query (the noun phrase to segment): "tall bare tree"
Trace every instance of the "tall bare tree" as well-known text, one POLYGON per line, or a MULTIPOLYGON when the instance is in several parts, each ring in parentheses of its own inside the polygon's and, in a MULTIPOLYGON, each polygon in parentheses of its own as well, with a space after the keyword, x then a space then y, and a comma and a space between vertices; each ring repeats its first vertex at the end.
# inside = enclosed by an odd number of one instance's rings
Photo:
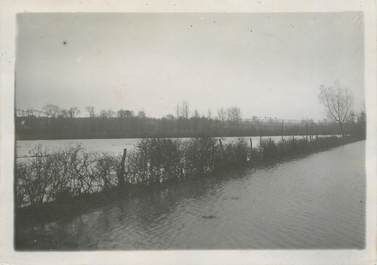
POLYGON ((217 119, 223 122, 225 121, 227 117, 225 116, 227 116, 226 111, 224 108, 221 108, 217 110, 217 119))
POLYGON ((327 116, 331 119, 338 123, 340 131, 342 136, 344 136, 344 126, 345 122, 349 119, 352 109, 353 101, 353 97, 349 89, 341 87, 337 81, 334 86, 329 86, 327 87, 321 84, 320 88, 319 99, 325 108, 327 116))
POLYGON ((189 103, 187 101, 183 101, 181 105, 181 114, 184 119, 188 119, 190 114, 190 110, 189 103))
POLYGON ((241 117, 241 112, 240 108, 236 107, 231 107, 227 109, 227 117, 228 121, 229 121, 233 123, 237 123, 241 122, 242 116, 241 117))
POLYGON ((190 114, 190 110, 189 103, 187 101, 183 101, 181 104, 177 104, 176 109, 176 113, 177 118, 179 118, 188 119, 190 114))

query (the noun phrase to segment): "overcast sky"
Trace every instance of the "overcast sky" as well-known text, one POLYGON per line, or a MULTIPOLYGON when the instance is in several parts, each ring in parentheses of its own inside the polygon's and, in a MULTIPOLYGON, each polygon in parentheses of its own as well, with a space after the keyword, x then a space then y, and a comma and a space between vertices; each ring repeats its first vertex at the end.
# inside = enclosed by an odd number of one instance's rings
POLYGON ((16 108, 40 108, 46 104, 55 104, 65 108, 77 105, 84 112, 85 106, 91 105, 98 109, 130 109, 135 111, 144 109, 148 116, 158 117, 175 112, 176 104, 185 100, 190 103, 190 109, 196 109, 205 114, 209 108, 214 115, 219 107, 239 106, 244 117, 267 116, 290 119, 314 118, 321 119, 326 117, 318 100, 318 89, 321 84, 330 85, 337 80, 353 92, 356 110, 362 109, 364 103, 363 60, 363 22, 361 13, 243 14, 50 14, 23 14, 18 16, 18 31, 16 65, 16 108))

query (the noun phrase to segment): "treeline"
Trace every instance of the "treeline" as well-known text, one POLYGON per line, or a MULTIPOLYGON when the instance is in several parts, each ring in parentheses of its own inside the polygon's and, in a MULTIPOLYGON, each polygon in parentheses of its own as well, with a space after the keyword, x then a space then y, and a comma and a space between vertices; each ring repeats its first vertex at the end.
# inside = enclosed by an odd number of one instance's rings
MULTIPOLYGON (((144 111, 135 112, 122 109, 117 111, 105 110, 96 113, 93 107, 86 107, 86 116, 80 115, 80 109, 73 107, 66 110, 54 105, 47 105, 42 111, 32 110, 17 110, 15 119, 16 131, 16 139, 68 139, 91 138, 131 138, 164 137, 233 136, 254 136, 293 135, 306 135, 339 134, 338 126, 334 122, 306 120, 296 121, 267 118, 262 119, 255 117, 251 119, 243 119, 239 108, 233 107, 226 109, 220 108, 214 116, 209 110, 206 115, 202 115, 196 110, 190 112, 188 103, 177 105, 176 115, 169 114, 161 118, 148 117, 144 111)), ((345 125, 345 134, 364 134, 365 128, 365 113, 361 113, 352 115, 345 125)))

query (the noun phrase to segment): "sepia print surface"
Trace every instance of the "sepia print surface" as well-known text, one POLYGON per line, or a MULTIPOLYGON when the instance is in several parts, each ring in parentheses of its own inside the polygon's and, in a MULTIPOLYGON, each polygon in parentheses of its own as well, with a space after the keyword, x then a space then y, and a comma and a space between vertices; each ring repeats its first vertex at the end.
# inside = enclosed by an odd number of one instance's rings
POLYGON ((365 130, 363 13, 359 12, 333 13, 103 13, 25 13, 17 15, 17 37, 15 99, 15 137, 14 192, 15 218, 14 245, 16 250, 44 250, 253 249, 365 249, 366 219, 365 130))

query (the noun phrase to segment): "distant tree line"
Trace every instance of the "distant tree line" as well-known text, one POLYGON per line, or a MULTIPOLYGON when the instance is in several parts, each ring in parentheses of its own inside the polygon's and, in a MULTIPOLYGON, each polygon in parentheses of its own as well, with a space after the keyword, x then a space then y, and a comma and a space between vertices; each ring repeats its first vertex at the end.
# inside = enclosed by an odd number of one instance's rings
MULTIPOLYGON (((335 121, 323 121, 303 120, 299 121, 291 120, 282 120, 274 118, 259 118, 254 116, 250 119, 244 119, 239 107, 222 108, 218 109, 216 115, 209 111, 204 115, 195 110, 191 111, 187 101, 177 105, 175 115, 169 114, 161 118, 148 117, 143 110, 136 112, 126 109, 121 109, 117 111, 109 110, 101 110, 97 112, 93 106, 85 107, 85 112, 81 112, 76 106, 66 109, 51 104, 44 106, 42 110, 25 110, 17 109, 15 120, 17 139, 65 139, 88 138, 133 138, 156 137, 185 137, 208 136, 253 136, 300 135, 340 134, 339 127, 335 121)), ((365 112, 358 113, 350 112, 349 118, 344 123, 344 134, 365 134, 365 112)))

